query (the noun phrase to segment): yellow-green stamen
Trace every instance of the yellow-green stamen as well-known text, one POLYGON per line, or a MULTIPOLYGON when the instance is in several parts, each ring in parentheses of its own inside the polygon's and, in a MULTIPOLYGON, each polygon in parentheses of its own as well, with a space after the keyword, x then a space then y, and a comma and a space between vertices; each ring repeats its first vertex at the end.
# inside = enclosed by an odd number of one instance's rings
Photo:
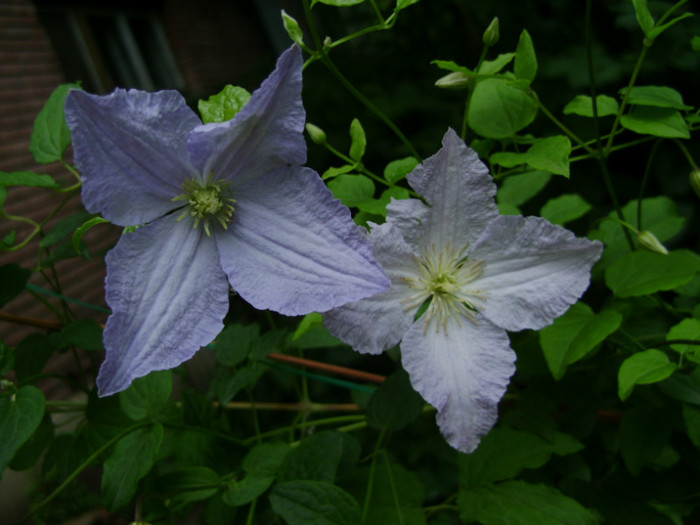
POLYGON ((476 300, 484 301, 486 296, 485 292, 475 289, 471 289, 467 286, 484 272, 485 265, 483 261, 468 260, 467 253, 468 244, 457 250, 448 243, 441 251, 434 245, 426 247, 422 256, 415 258, 420 272, 420 276, 406 280, 417 293, 404 301, 406 311, 422 305, 427 301, 431 301, 424 314, 426 332, 430 323, 435 320, 437 332, 441 327, 447 333, 447 322, 453 316, 460 327, 462 317, 476 324, 475 314, 480 306, 476 300))
POLYGON ((181 220, 189 214, 194 218, 194 229, 201 223, 207 236, 211 236, 210 225, 213 219, 226 230, 233 217, 235 199, 226 196, 226 188, 231 184, 223 180, 213 182, 211 177, 203 184, 195 179, 187 179, 182 186, 184 192, 171 200, 176 201, 187 201, 186 208, 177 220, 181 220))

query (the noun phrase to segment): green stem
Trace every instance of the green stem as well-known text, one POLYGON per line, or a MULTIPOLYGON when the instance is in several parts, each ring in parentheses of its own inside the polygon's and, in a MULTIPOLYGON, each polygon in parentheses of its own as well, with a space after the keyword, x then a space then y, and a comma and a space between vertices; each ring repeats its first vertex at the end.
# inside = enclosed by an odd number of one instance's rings
POLYGON ((654 144, 651 149, 640 186, 637 207, 637 229, 642 231, 642 200, 644 195, 644 191, 648 180, 651 169, 651 165, 659 145, 660 145, 662 140, 658 139, 654 144))
MULTIPOLYGON (((365 420, 366 416, 362 415, 346 415, 344 416, 338 416, 307 421, 296 423, 294 427, 301 428, 316 426, 322 426, 347 423, 357 424, 358 422, 366 425, 365 420)), ((242 445, 249 446, 258 441, 258 437, 265 439, 278 435, 287 433, 291 427, 287 426, 270 431, 242 440, 242 445)))
POLYGON ((533 101, 534 100, 541 112, 572 140, 594 157, 599 157, 598 153, 566 126, 553 115, 549 110, 539 99, 533 92, 528 93, 533 101))
POLYGON ((674 139, 674 141, 678 147, 679 147, 691 166, 692 170, 698 170, 698 167, 696 163, 683 143, 678 140, 679 139, 674 139))
POLYGON ((383 439, 386 433, 386 428, 380 432, 373 452, 370 468, 363 506, 361 523, 364 523, 368 513, 374 481, 377 459, 383 439))

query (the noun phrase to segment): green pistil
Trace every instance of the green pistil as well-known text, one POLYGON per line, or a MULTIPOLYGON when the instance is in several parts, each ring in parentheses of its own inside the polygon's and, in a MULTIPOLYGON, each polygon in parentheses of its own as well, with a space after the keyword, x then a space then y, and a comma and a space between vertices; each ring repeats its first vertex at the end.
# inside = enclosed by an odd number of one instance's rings
POLYGON ((468 285, 483 273, 484 261, 472 261, 466 256, 468 245, 458 250, 448 244, 443 250, 438 250, 435 245, 425 249, 422 257, 416 259, 420 272, 420 277, 406 280, 417 293, 404 302, 406 310, 430 302, 424 314, 426 318, 425 331, 434 319, 437 331, 442 328, 447 334, 447 322, 453 317, 460 327, 462 317, 476 324, 475 314, 478 310, 477 300, 485 300, 485 293, 468 285))
POLYGON ((212 183, 212 176, 203 184, 194 179, 187 179, 182 186, 184 192, 171 200, 176 201, 187 201, 187 207, 177 220, 179 221, 189 214, 194 218, 194 229, 201 223, 207 236, 211 236, 210 225, 213 221, 221 225, 224 229, 228 229, 228 223, 232 220, 234 209, 235 199, 225 196, 224 190, 229 186, 228 182, 221 180, 212 183))

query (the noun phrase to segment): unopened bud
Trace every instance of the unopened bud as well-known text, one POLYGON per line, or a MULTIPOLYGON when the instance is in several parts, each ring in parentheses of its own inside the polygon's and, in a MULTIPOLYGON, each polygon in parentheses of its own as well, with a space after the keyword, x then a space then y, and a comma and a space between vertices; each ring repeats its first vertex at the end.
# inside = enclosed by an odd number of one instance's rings
POLYGON ((303 45, 303 34, 297 21, 286 13, 283 9, 281 12, 284 27, 288 35, 292 41, 299 45, 303 45))
POLYGON ((499 21, 498 17, 494 17, 489 25, 484 32, 482 38, 483 43, 488 47, 492 47, 498 42, 499 38, 499 21))
POLYGON ((450 73, 442 77, 435 82, 435 86, 440 88, 447 89, 463 89, 467 87, 469 83, 470 77, 464 72, 459 71, 450 73))
POLYGON ((692 188, 700 198, 700 169, 697 168, 692 170, 689 176, 689 181, 692 188))
POLYGON ((646 230, 642 230, 637 235, 637 239, 639 246, 651 252, 666 255, 668 254, 668 251, 652 232, 646 230))
POLYGON ((309 136, 314 143, 322 145, 322 144, 326 143, 326 138, 327 140, 326 134, 322 129, 310 123, 306 123, 305 128, 309 136))

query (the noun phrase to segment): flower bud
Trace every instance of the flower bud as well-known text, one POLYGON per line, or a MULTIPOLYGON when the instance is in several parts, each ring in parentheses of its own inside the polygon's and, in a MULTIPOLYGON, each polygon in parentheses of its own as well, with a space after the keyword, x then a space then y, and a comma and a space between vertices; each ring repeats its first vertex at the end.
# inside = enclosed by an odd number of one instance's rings
POLYGON ((448 74, 442 77, 435 82, 435 86, 440 88, 449 89, 462 89, 467 87, 469 82, 470 78, 467 74, 463 72, 457 71, 448 74))
POLYGON ((325 143, 327 138, 325 132, 320 128, 310 123, 306 123, 305 128, 309 136, 314 143, 321 145, 325 143))
POLYGON ((292 41, 299 45, 303 45, 303 34, 297 21, 286 13, 283 9, 281 12, 284 27, 288 35, 292 41))
POLYGON ((498 17, 494 17, 490 24, 486 29, 483 34, 482 40, 484 44, 488 47, 494 46, 498 42, 499 38, 499 21, 498 17))
POLYGON ((692 188, 700 198, 700 169, 696 169, 692 170, 689 176, 689 181, 692 188))
POLYGON ((642 230, 637 235, 637 239, 639 246, 651 252, 666 255, 668 254, 668 251, 652 232, 646 230, 642 230))

